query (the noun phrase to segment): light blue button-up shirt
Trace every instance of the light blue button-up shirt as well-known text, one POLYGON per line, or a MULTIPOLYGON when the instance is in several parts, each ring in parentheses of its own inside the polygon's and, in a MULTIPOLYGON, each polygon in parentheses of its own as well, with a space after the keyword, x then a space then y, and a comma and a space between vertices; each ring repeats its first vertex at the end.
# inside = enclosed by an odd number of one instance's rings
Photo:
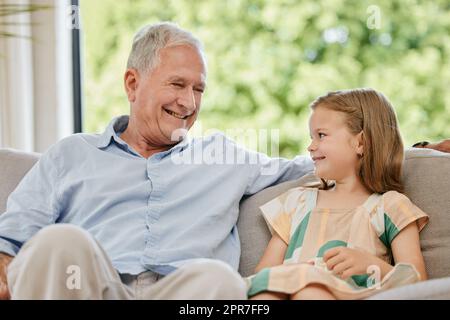
POLYGON ((240 200, 245 195, 250 195, 276 183, 297 178, 313 170, 313 163, 309 157, 299 156, 292 160, 270 158, 263 154, 252 152, 238 146, 221 134, 191 139, 186 138, 169 150, 157 153, 148 158, 142 157, 121 139, 120 135, 128 126, 128 115, 113 120, 103 134, 75 134, 62 140, 51 147, 28 173, 8 199, 6 212, 0 216, 0 251, 14 256, 25 242, 43 227, 56 223, 69 223, 82 227, 95 237, 107 253, 118 273, 138 274, 148 269, 165 275, 182 265, 196 259, 207 258, 223 260, 237 270, 240 256, 240 243, 236 225, 240 200))

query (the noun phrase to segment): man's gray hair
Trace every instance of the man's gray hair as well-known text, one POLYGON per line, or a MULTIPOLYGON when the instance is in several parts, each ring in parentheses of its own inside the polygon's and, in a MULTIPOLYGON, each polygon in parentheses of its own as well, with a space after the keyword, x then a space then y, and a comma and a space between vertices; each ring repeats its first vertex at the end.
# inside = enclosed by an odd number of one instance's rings
POLYGON ((137 32, 134 38, 131 52, 128 59, 127 68, 132 68, 144 73, 152 71, 160 62, 159 51, 163 48, 180 45, 189 45, 197 49, 206 65, 206 60, 201 42, 189 32, 182 29, 176 24, 169 22, 162 22, 156 24, 146 25, 137 32))

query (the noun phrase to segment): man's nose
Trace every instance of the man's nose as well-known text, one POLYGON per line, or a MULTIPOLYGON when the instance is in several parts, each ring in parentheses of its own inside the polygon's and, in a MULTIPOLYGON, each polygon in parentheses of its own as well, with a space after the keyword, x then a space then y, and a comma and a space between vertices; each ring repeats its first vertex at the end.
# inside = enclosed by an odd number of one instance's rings
POLYGON ((197 104, 195 100, 194 92, 192 88, 186 87, 180 94, 178 98, 178 104, 182 106, 190 112, 194 112, 197 108, 197 104))

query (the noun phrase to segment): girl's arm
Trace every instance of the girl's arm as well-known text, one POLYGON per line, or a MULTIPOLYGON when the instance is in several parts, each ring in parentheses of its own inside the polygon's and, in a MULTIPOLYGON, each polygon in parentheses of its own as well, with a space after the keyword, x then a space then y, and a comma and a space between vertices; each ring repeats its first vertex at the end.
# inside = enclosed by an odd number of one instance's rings
POLYGON ((419 236, 419 232, 418 227, 416 222, 412 222, 401 231, 394 239, 391 244, 392 253, 394 258, 395 263, 401 263, 399 262, 409 263, 415 266, 421 277, 421 280, 426 280, 427 276, 425 268, 425 265, 420 246, 419 236))
POLYGON ((277 233, 274 233, 259 263, 255 269, 255 273, 259 272, 261 269, 278 265, 280 265, 283 263, 285 254, 288 246, 277 233))

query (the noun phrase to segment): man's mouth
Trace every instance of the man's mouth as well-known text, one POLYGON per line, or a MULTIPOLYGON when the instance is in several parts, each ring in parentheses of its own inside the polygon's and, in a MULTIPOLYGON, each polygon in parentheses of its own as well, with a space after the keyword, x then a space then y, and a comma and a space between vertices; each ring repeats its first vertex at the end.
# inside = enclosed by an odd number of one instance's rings
POLYGON ((318 162, 317 161, 325 159, 325 157, 323 156, 314 156, 316 157, 312 157, 312 159, 314 162, 318 162))
POLYGON ((173 111, 163 108, 165 112, 174 117, 180 119, 184 120, 186 119, 191 115, 185 115, 179 114, 173 111))

